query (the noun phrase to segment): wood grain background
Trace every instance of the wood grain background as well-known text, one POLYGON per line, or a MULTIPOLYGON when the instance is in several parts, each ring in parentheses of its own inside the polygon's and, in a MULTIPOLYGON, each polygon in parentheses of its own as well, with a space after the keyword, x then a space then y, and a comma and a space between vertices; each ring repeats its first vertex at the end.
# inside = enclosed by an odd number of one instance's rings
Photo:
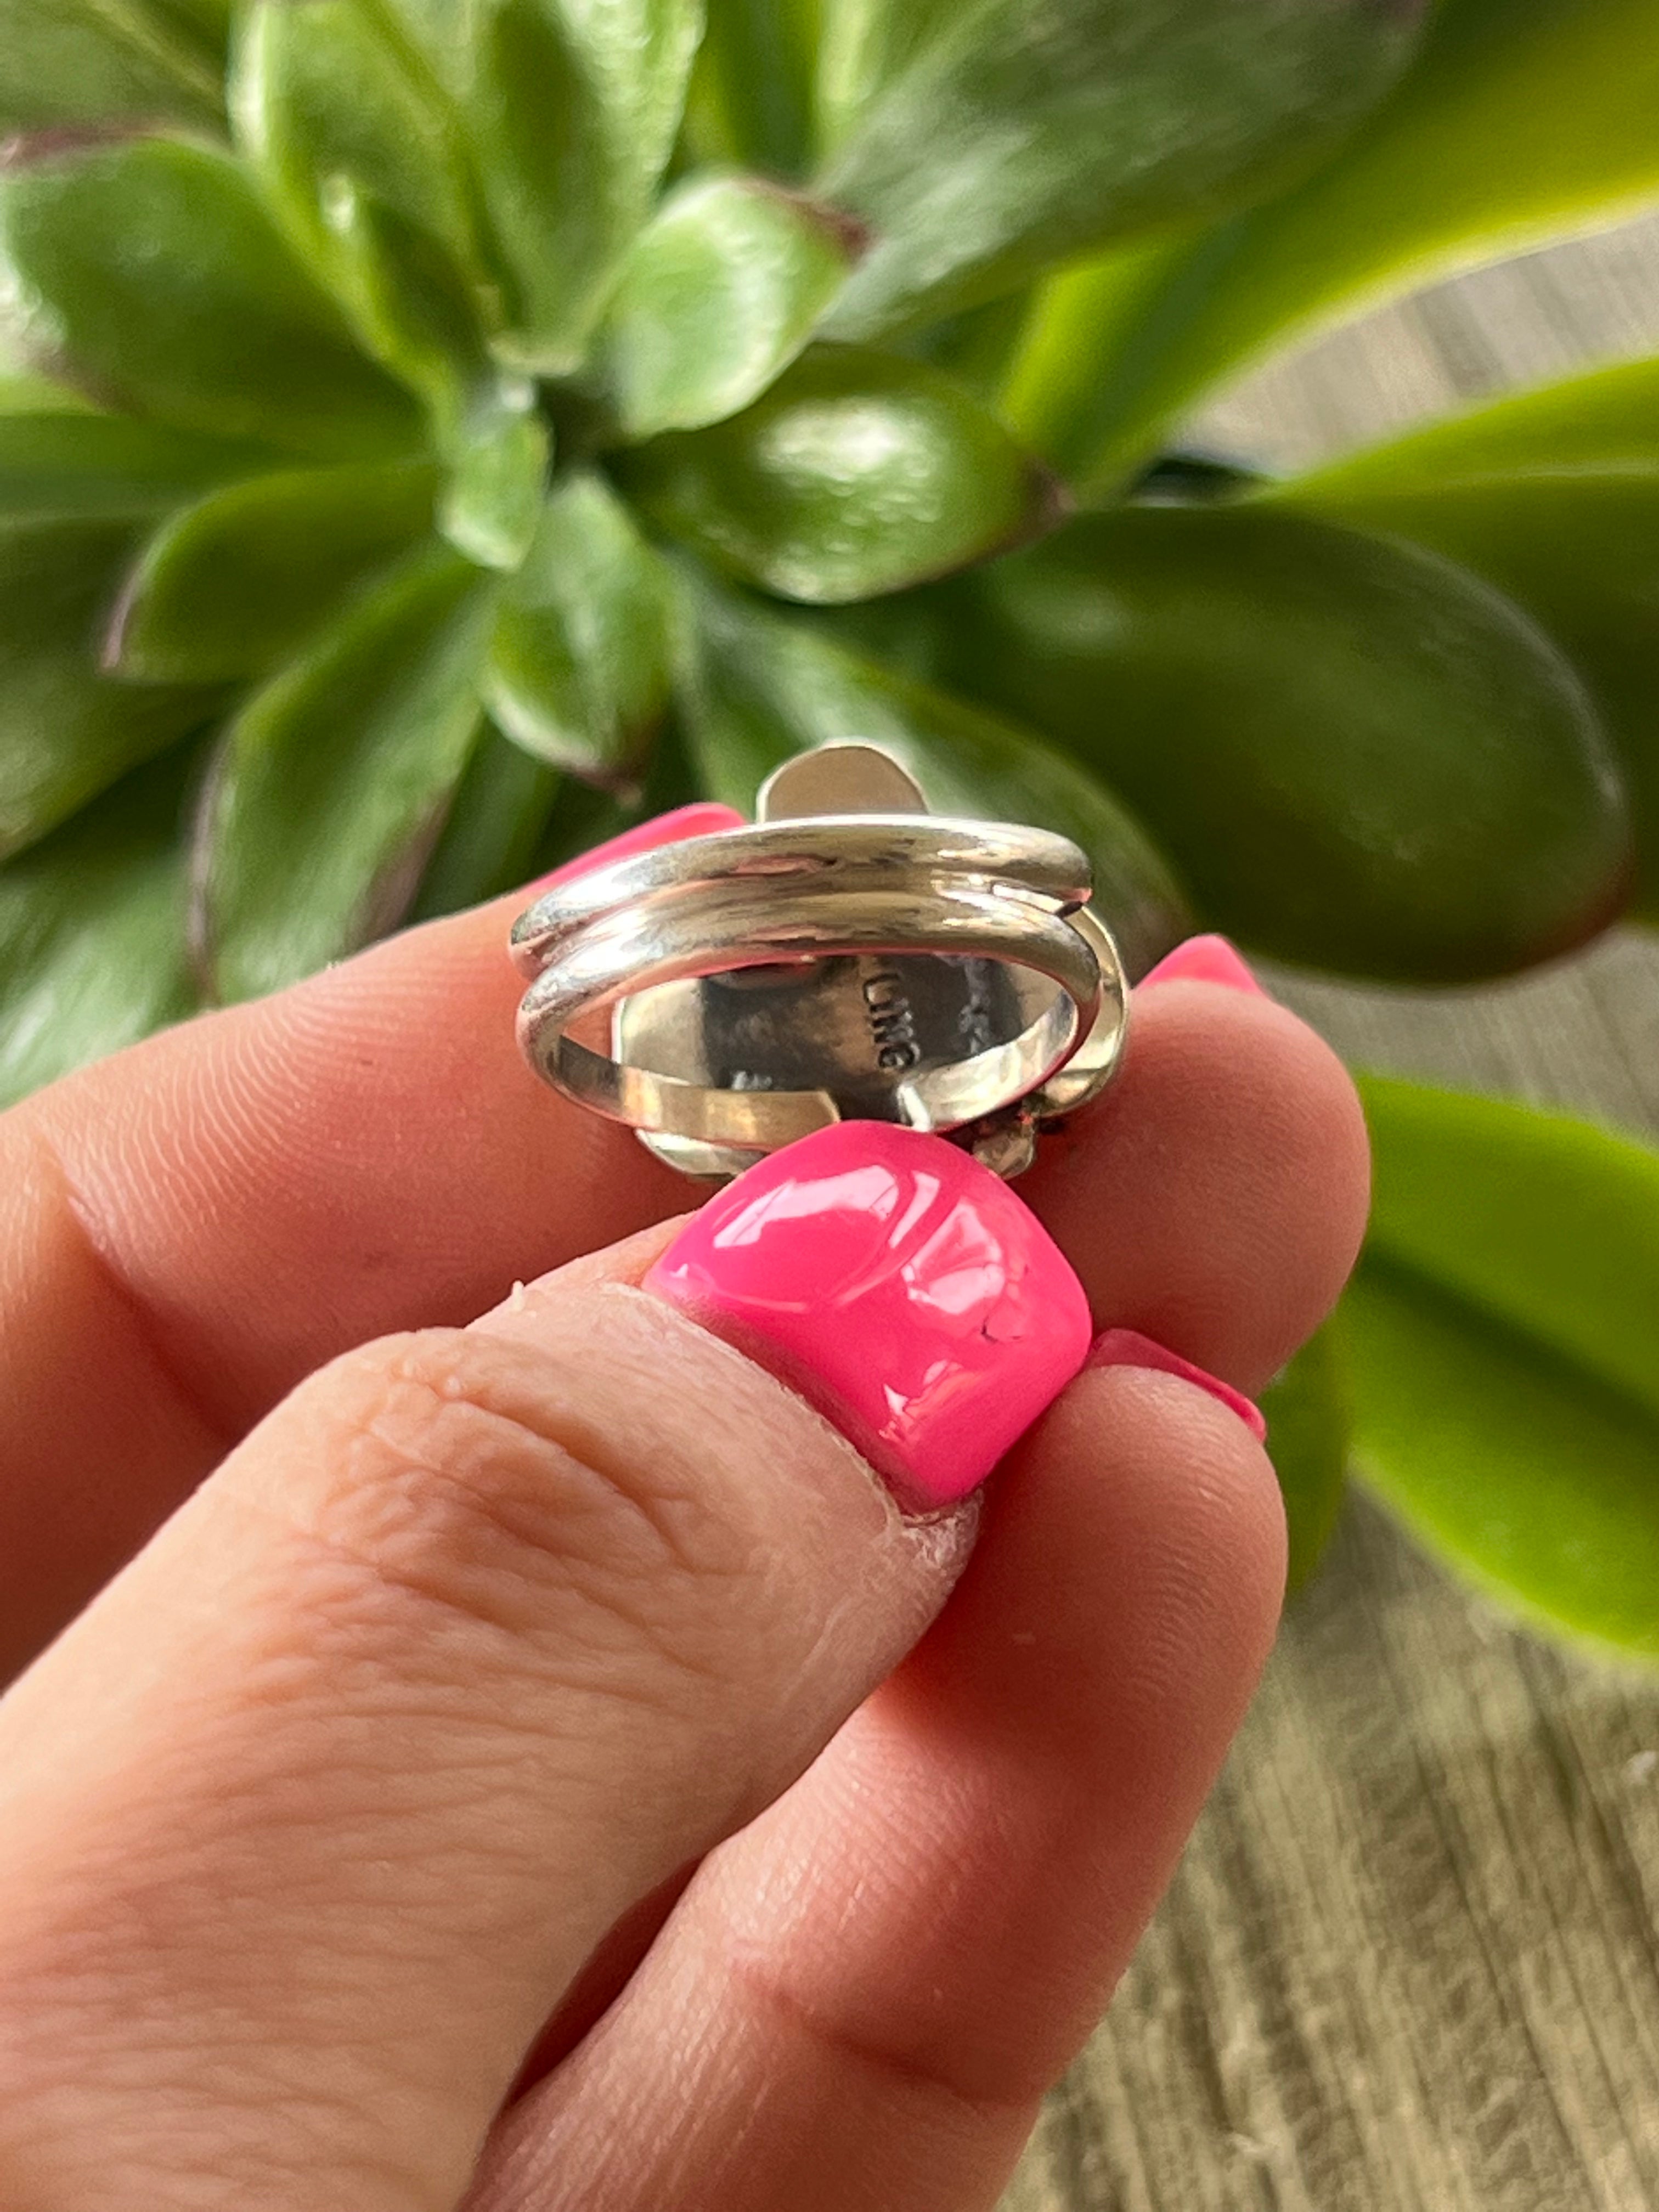
MULTIPOLYGON (((1094 2043, 1051 2101, 1003 2212, 1652 2212, 1659 2204, 1659 1684, 1555 1652, 1513 1632, 1414 1553, 1376 1508, 1355 1498, 1323 1575, 1291 1611, 1260 1698, 1170 1896, 1094 2043)), ((1587 361, 1659 350, 1659 221, 1469 276, 1388 313, 1254 379, 1204 419, 1204 441, 1294 465, 1504 386, 1540 380, 1587 361)), ((1572 1105, 1630 1129, 1659 1133, 1659 944, 1623 936, 1540 981, 1435 998, 1270 979, 1356 1063, 1572 1105)))

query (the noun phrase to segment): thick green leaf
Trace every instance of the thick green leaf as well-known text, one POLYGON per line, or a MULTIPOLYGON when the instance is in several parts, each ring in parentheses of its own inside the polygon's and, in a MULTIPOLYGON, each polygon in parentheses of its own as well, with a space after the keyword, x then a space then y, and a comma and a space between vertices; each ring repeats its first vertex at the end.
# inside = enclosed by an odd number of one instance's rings
POLYGON ((1575 472, 1659 467, 1659 358, 1619 363, 1549 385, 1522 391, 1337 459, 1262 495, 1340 514, 1356 497, 1437 491, 1444 486, 1531 473, 1557 477, 1575 472))
POLYGON ((462 143, 457 112, 419 58, 363 0, 262 0, 242 31, 233 106, 241 139, 295 240, 328 277, 369 352, 426 401, 452 475, 440 512, 442 530, 458 549, 482 565, 511 570, 525 557, 539 511, 550 450, 529 379, 500 373, 489 355, 485 333, 505 313, 481 237, 477 185, 462 143))
POLYGON ((433 419, 435 443, 451 448, 463 442, 467 422, 507 384, 518 388, 517 412, 527 412, 534 396, 526 378, 501 376, 489 353, 476 290, 470 289, 449 252, 428 233, 343 179, 336 179, 328 194, 328 212, 335 250, 331 277, 367 351, 425 402, 433 419))
POLYGON ((369 350, 424 398, 431 412, 433 442, 449 471, 437 512, 440 530, 453 546, 479 566, 511 572, 521 563, 534 538, 552 453, 551 433, 538 409, 536 384, 526 375, 498 367, 487 348, 474 303, 447 250, 393 211, 343 186, 331 195, 330 213, 341 249, 343 281, 369 350))
POLYGON ((955 635, 961 611, 960 588, 953 580, 869 600, 814 611, 808 617, 815 632, 830 638, 862 658, 935 689, 949 690, 959 672, 960 655, 955 635))
POLYGON ((208 48, 216 58, 222 58, 226 52, 235 0, 152 0, 152 4, 208 48))
POLYGON ((495 632, 486 689, 490 708, 501 727, 540 759, 600 783, 629 783, 665 708, 669 685, 669 611, 665 579, 659 559, 640 537, 626 510, 597 475, 583 472, 565 477, 546 506, 531 556, 503 599, 495 632))
POLYGON ((338 247, 330 202, 342 182, 428 234, 482 282, 486 273, 477 222, 477 194, 455 112, 431 76, 401 45, 370 0, 257 0, 239 26, 229 100, 237 139, 289 233, 325 272, 336 266, 338 247))
POLYGON ((481 711, 477 694, 494 596, 476 571, 447 550, 424 552, 348 613, 308 653, 255 698, 228 732, 201 818, 199 935, 221 999, 240 999, 281 987, 366 942, 399 919, 414 895, 476 741, 481 711))
POLYGON ((1267 1446, 1285 1503, 1289 1542, 1287 1588, 1293 1594, 1310 1580, 1334 1529, 1345 1490, 1352 1425, 1352 1392, 1341 1324, 1334 1318, 1297 1353, 1258 1401, 1268 1425, 1267 1446))
POLYGON ((1659 1658, 1659 1427, 1650 1409, 1601 1388, 1541 1346, 1380 1261, 1364 1263, 1345 1301, 1357 1393, 1357 1474, 1420 1541, 1503 1607, 1534 1626, 1645 1659, 1659 1658))
POLYGON ((191 1011, 196 999, 185 943, 186 889, 179 817, 191 761, 186 748, 126 778, 54 834, 0 868, 0 1108, 92 1059, 130 1043, 191 1011))
POLYGON ((1171 854, 1209 921, 1266 951, 1320 967, 1402 981, 1454 981, 1522 969, 1583 942, 1611 919, 1623 896, 1631 850, 1627 804, 1616 764, 1583 689, 1550 643, 1491 586, 1428 552, 1288 514, 1215 506, 1129 508, 1080 520, 1055 538, 970 580, 958 637, 965 681, 1059 736, 1121 793, 1171 854))
POLYGON ((1361 1085, 1375 1155, 1371 1249, 1395 1266, 1427 1276, 1456 1297, 1537 1339, 1607 1383, 1647 1402, 1659 1419, 1659 1338, 1652 1322, 1659 1305, 1659 1158, 1650 1149, 1564 1115, 1387 1078, 1366 1076, 1361 1085))
POLYGON ((491 378, 484 330, 500 325, 504 307, 480 233, 477 189, 462 142, 458 116, 428 72, 368 0, 260 0, 240 27, 231 102, 239 141, 290 237, 343 302, 361 339, 379 362, 426 399, 453 440, 472 393, 491 378))
POLYGON ((16 133, 128 119, 149 123, 173 121, 210 126, 221 112, 220 83, 212 52, 147 0, 0 0, 0 140, 16 133))
POLYGON ((1050 277, 1030 295, 1025 327, 1006 363, 995 404, 1018 435, 1088 495, 1119 495, 1151 459, 1169 419, 1185 403, 1185 388, 1172 381, 1167 404, 1159 379, 1163 352, 1224 271, 1236 235, 1252 218, 1246 216, 1218 226, 1188 223, 1173 234, 1136 239, 1050 277))
POLYGON ((824 196, 870 225, 875 241, 827 325, 835 336, 867 337, 989 298, 1067 255, 1191 215, 1221 211, 1272 188, 1327 147, 1381 97, 1411 54, 1419 5, 1362 0, 968 0, 871 104, 822 178, 824 196))
POLYGON ((559 775, 492 727, 486 725, 468 762, 410 915, 410 921, 421 921, 460 910, 525 884, 537 873, 537 858, 560 785, 559 775))
POLYGON ((504 378, 486 390, 477 410, 459 434, 441 508, 441 528, 452 544, 480 566, 512 573, 521 565, 535 539, 545 495, 552 444, 544 422, 526 404, 533 395, 514 380, 504 378))
POLYGON ((1659 465, 1645 470, 1551 477, 1538 474, 1449 486, 1443 494, 1368 495, 1363 507, 1377 526, 1400 528, 1465 562, 1522 604, 1565 652, 1594 698, 1625 769, 1636 826, 1636 873, 1631 888, 1637 914, 1651 923, 1659 916, 1659 465))
POLYGON ((33 415, 94 415, 100 411, 86 396, 38 374, 20 372, 0 359, 0 416, 33 415))
POLYGON ((567 778, 561 781, 552 811, 532 866, 524 872, 526 883, 536 882, 655 813, 684 802, 678 794, 659 808, 648 800, 623 799, 615 792, 567 778))
POLYGON ((823 0, 817 90, 817 129, 820 142, 827 153, 837 151, 875 99, 927 46, 949 27, 955 10, 954 0, 823 0))
POLYGON ((1659 1157, 1571 1119, 1504 1103, 1375 1079, 1364 1085, 1376 1161, 1376 1192, 1370 1252, 1344 1304, 1355 1385, 1357 1452, 1364 1477, 1421 1540, 1514 1611, 1558 1629, 1646 1657, 1659 1657, 1659 1341, 1650 1322, 1659 1298, 1659 1157))
POLYGON ((560 779, 549 820, 545 823, 532 864, 520 870, 515 879, 521 886, 532 886, 626 830, 702 798, 695 774, 668 732, 654 751, 645 787, 624 799, 615 792, 570 778, 560 779))
POLYGON ((516 367, 552 375, 578 367, 590 329, 622 254, 645 219, 672 148, 702 20, 702 0, 389 0, 423 50, 463 115, 496 239, 517 287, 515 325, 506 349, 516 367))
POLYGON ((358 586, 431 532, 434 471, 414 464, 399 467, 343 468, 268 475, 211 495, 170 520, 147 545, 117 605, 105 649, 105 665, 122 678, 136 683, 219 683, 264 675, 287 660, 358 586))
POLYGON ((824 346, 805 354, 757 404, 730 421, 704 430, 666 435, 619 461, 623 483, 658 523, 738 574, 790 598, 828 604, 874 596, 952 570, 1026 538, 1054 516, 1053 483, 1030 464, 993 416, 950 379, 918 363, 861 349, 824 346))
POLYGON ((1033 735, 858 654, 800 622, 727 595, 688 574, 686 665, 679 697, 690 749, 708 793, 750 813, 759 784, 783 759, 820 743, 855 736, 889 749, 915 772, 937 811, 1033 823, 1070 836, 1091 857, 1096 872, 1096 908, 1111 927, 1131 975, 1139 975, 1186 933, 1190 921, 1179 890, 1161 856, 1133 821, 1095 780, 1033 735))
POLYGON ((596 341, 596 368, 620 433, 632 440, 719 422, 757 399, 805 346, 817 321, 844 281, 859 250, 856 233, 826 211, 758 178, 719 173, 690 177, 674 191, 633 246, 596 341))
POLYGON ((1107 488, 1157 442, 1162 426, 1209 386, 1286 337, 1401 290, 1563 233, 1609 224, 1659 197, 1659 15, 1649 0, 1441 0, 1419 60, 1391 99, 1299 189, 1196 240, 1158 250, 1139 268, 1063 276, 1049 290, 1020 378, 1016 420, 1073 481, 1107 488))
POLYGON ((46 144, 0 172, 0 320, 29 357, 119 403, 130 412, 212 436, 253 441, 328 459, 364 459, 406 452, 418 438, 418 420, 409 398, 360 356, 333 307, 295 261, 237 161, 205 146, 143 138, 59 152, 46 144))
POLYGON ((1024 290, 1005 295, 907 336, 902 349, 949 373, 1008 420, 1000 400, 1010 368, 1022 343, 1030 310, 1030 292, 1024 290))
POLYGON ((0 517, 142 516, 165 511, 210 486, 250 475, 283 461, 265 448, 233 446, 190 436, 155 425, 92 413, 0 412, 0 517))
POLYGON ((83 519, 0 523, 0 859, 33 843, 138 763, 155 755, 207 718, 215 697, 198 690, 152 689, 135 692, 98 673, 98 639, 137 544, 133 526, 126 521, 83 519))
POLYGON ((817 76, 819 24, 826 0, 708 0, 707 27, 692 78, 687 133, 701 160, 729 162, 785 179, 800 179, 814 165, 817 148, 817 76))
POLYGON ((1590 690, 1624 764, 1637 821, 1638 872, 1635 895, 1643 918, 1659 921, 1659 363, 1644 362, 1519 397, 1365 453, 1273 492, 1271 501, 1420 540, 1485 576, 1522 605, 1566 653, 1590 690))

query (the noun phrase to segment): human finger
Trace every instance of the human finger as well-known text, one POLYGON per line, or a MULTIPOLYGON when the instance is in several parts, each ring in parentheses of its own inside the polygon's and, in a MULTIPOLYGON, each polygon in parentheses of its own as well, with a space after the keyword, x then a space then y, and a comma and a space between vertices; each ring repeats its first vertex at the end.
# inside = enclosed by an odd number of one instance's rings
POLYGON ((1354 1085, 1336 1054, 1305 1024, 1265 994, 1238 956, 1219 939, 1200 938, 1177 949, 1136 988, 1126 1063, 1113 1088, 1041 1146, 1036 1164, 1018 1187, 1079 1272, 1100 1324, 1129 1327, 1252 1394, 1271 1380, 1334 1304, 1363 1240, 1369 1201, 1369 1143, 1354 1085))
POLYGON ((466 1329, 384 1340, 319 1371, 259 1426, 0 1708, 1 2196, 133 2209, 216 2198, 373 2212, 451 2203, 540 2024, 616 1917, 775 1799, 921 1632, 963 1561, 969 1523, 955 1507, 1082 1363, 1091 1327, 1081 1287, 1018 1198, 959 1149, 908 1132, 850 1124, 780 1154, 686 1224, 653 1267, 663 1232, 559 1272, 466 1329), (683 1276, 695 1253, 727 1301, 687 1317, 683 1276), (775 1317, 764 1344, 742 1311, 775 1317))
MULTIPOLYGON (((412 931, 274 998, 211 1014, 68 1078, 0 1120, 0 1682, 58 1630, 261 1414, 308 1372, 349 1347, 397 1328, 465 1322, 511 1287, 681 1208, 687 1188, 616 1126, 577 1111, 533 1079, 514 1045, 514 978, 504 947, 518 897, 412 931)), ((737 821, 730 809, 699 805, 644 825, 618 843, 663 842, 737 821)))
POLYGON ((939 1624, 785 1799, 707 1861, 617 2002, 560 2066, 503 2117, 465 2212, 963 2212, 995 2204, 1047 2089, 1093 2027, 1165 1882, 1242 1713, 1272 1638, 1283 1576, 1284 1534, 1272 1472, 1255 1436, 1211 1388, 1137 1364, 1085 1372, 1015 1455, 988 1498, 980 1547, 939 1624))

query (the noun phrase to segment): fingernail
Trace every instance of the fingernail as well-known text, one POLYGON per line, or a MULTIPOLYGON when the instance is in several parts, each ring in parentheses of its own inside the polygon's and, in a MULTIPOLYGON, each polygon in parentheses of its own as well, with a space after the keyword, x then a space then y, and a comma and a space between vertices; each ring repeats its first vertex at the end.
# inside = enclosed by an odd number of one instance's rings
POLYGON ((1117 1328, 1106 1331, 1092 1345, 1085 1364, 1087 1368, 1135 1367, 1172 1374, 1206 1392, 1235 1413, 1260 1443, 1267 1438, 1267 1423, 1259 1407, 1236 1389, 1150 1338, 1129 1329, 1117 1328))
POLYGON ((1230 941, 1220 934, 1208 933, 1192 937, 1176 946, 1142 977, 1139 988, 1145 989, 1166 981, 1191 981, 1213 983, 1252 994, 1267 995, 1248 964, 1230 941))
POLYGON ((1085 1294, 1071 1267, 1021 1199, 966 1152, 933 1136, 875 1122, 846 1122, 819 1132, 762 1161, 709 1200, 651 1270, 647 1285, 764 1366, 815 1405, 872 1463, 909 1511, 932 1510, 966 1498, 1081 1368, 1091 1327, 1085 1294))
POLYGON ((573 880, 599 866, 636 853, 700 836, 744 826, 745 817, 732 809, 715 802, 701 801, 684 805, 643 822, 568 861, 526 887, 524 896, 533 898, 563 882, 573 880))

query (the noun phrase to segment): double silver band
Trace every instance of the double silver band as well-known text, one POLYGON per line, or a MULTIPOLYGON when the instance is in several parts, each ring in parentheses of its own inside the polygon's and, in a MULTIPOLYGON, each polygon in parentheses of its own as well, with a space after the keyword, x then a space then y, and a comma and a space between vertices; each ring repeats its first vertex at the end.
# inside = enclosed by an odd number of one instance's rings
POLYGON ((521 1047, 539 1074, 576 1103, 632 1127, 659 1152, 694 1173, 723 1175, 837 1119, 872 1118, 937 1132, 986 1129, 994 1162, 1012 1172, 1020 1162, 998 1154, 994 1125, 1012 1111, 1021 1127, 1072 1110, 1109 1079, 1122 1042, 1127 987, 1111 938, 1086 911, 1090 866, 1070 841, 1037 830, 911 813, 848 814, 763 823, 626 856, 553 890, 519 920, 514 956, 531 982, 518 1019, 521 1047))

